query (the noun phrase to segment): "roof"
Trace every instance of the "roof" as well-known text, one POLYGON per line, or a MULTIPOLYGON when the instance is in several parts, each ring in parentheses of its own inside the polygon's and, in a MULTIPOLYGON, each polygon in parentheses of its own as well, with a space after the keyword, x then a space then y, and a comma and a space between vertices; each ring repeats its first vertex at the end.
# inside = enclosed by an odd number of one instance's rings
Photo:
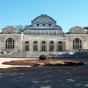
POLYGON ((40 14, 42 15, 38 16, 32 20, 32 23, 38 19, 41 18, 46 17, 44 18, 49 18, 51 20, 55 23, 57 22, 51 17, 46 14, 40 14))
POLYGON ((12 26, 7 26, 5 27, 1 30, 6 30, 11 29, 12 30, 16 30, 16 28, 12 26))
POLYGON ((76 26, 72 27, 69 31, 69 33, 80 34, 85 33, 85 28, 80 26, 76 26))

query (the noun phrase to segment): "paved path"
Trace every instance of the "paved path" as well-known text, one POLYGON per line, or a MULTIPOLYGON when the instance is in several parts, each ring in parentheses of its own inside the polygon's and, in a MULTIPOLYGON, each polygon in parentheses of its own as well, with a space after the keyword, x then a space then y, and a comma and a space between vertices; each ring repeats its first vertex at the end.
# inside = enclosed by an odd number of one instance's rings
MULTIPOLYGON (((26 59, 26 60, 30 58, 0 58, 0 68, 9 68, 9 67, 30 67, 30 66, 24 66, 24 65, 5 65, 1 63, 5 62, 5 61, 11 61, 11 60, 25 60, 26 59)), ((36 59, 36 58, 32 58, 32 59, 36 59)), ((31 59, 31 58, 30 59, 31 59)))

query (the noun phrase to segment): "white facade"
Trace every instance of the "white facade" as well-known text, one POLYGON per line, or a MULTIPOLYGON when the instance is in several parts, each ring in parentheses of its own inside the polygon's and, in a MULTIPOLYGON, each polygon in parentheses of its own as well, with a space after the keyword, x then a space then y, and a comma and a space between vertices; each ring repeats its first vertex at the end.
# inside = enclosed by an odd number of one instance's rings
POLYGON ((20 52, 39 53, 55 54, 59 54, 61 52, 70 52, 78 50, 87 49, 88 49, 88 44, 87 46, 88 42, 88 31, 87 31, 88 29, 84 27, 76 26, 70 29, 71 30, 67 33, 64 33, 62 29, 59 25, 57 25, 55 20, 52 18, 44 14, 42 15, 41 15, 37 17, 33 20, 32 19, 31 25, 30 25, 26 27, 24 32, 23 33, 19 33, 16 28, 15 28, 11 26, 6 27, 2 29, 2 31, 0 35, 0 50, 1 54, 3 52, 10 52, 14 53, 16 52, 20 52))

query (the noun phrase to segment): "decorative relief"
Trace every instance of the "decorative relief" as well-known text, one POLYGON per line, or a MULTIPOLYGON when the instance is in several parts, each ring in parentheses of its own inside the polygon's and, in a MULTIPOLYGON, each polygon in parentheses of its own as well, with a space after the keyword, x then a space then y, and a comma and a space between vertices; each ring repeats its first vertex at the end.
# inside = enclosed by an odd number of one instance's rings
POLYGON ((73 41, 73 39, 71 38, 69 39, 67 40, 69 41, 73 41))
POLYGON ((88 41, 88 38, 83 38, 84 43, 86 41, 88 41))
POLYGON ((4 42, 5 37, 4 39, 4 37, 0 37, 0 42, 4 42))

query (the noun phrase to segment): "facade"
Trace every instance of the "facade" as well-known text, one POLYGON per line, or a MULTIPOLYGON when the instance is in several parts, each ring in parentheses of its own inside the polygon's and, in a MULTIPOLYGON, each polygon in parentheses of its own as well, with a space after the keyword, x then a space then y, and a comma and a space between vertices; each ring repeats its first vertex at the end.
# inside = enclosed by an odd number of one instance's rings
POLYGON ((58 25, 57 24, 55 20, 49 16, 45 15, 47 14, 42 14, 31 21, 31 25, 29 25, 26 27, 24 32, 20 33, 17 29, 12 26, 10 26, 3 28, 1 33, 0 34, 0 52, 1 54, 5 54, 10 53, 10 54, 19 53, 27 53, 28 57, 29 56, 33 54, 35 55, 46 54, 57 54, 65 52, 74 52, 78 50, 81 50, 88 49, 88 27, 84 27, 76 26, 71 28, 68 33, 64 33, 61 27, 58 25))

